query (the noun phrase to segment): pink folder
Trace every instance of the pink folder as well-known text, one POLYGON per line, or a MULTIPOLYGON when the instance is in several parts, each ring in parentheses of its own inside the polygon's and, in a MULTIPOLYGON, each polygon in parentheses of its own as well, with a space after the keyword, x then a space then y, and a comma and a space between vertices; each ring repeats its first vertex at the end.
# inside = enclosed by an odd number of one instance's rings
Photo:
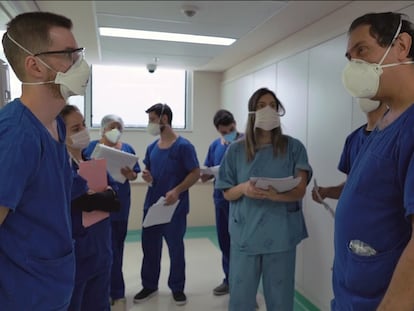
MULTIPOLYGON (((106 190, 107 186, 108 186, 107 181, 106 159, 94 159, 88 161, 80 162, 78 174, 86 180, 88 184, 88 188, 96 192, 100 192, 106 190)), ((88 227, 100 221, 109 217, 109 212, 96 210, 89 212, 82 212, 82 223, 84 227, 88 227)))
POLYGON ((79 165, 79 169, 78 174, 86 180, 88 184, 88 188, 96 192, 100 192, 106 190, 107 186, 108 186, 107 181, 107 168, 105 159, 92 159, 92 160, 80 162, 79 165))

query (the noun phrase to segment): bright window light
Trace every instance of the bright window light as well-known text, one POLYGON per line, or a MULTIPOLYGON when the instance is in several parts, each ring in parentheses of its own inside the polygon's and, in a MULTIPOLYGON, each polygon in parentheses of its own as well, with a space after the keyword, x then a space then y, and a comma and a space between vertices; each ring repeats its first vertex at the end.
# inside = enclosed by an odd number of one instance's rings
POLYGON ((230 45, 236 41, 236 39, 229 38, 217 37, 194 35, 173 33, 161 32, 147 31, 127 29, 117 28, 99 27, 100 35, 103 36, 117 37, 138 39, 155 40, 167 41, 182 42, 203 44, 218 45, 223 45, 227 46, 230 45))

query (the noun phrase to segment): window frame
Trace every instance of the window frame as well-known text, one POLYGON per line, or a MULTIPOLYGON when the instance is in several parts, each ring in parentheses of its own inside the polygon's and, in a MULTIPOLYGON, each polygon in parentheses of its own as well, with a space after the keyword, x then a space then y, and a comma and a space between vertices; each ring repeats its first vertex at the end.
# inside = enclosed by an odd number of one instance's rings
MULTIPOLYGON (((193 113, 193 71, 185 70, 185 88, 184 101, 185 99, 184 108, 184 127, 173 127, 174 131, 183 132, 187 132, 192 131, 193 127, 192 119, 193 113)), ((84 112, 86 126, 91 129, 98 129, 101 127, 92 125, 93 107, 92 83, 94 78, 91 70, 91 75, 90 80, 87 86, 84 98, 84 112)), ((146 131, 146 125, 144 126, 125 126, 125 131, 146 131)), ((98 64, 104 66, 104 64, 98 64)))

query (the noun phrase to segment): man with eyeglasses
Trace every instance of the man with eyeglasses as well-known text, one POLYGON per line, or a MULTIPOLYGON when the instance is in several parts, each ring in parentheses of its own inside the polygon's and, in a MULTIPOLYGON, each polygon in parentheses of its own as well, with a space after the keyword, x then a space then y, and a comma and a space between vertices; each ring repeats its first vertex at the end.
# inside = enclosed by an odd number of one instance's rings
POLYGON ((71 31, 72 23, 67 17, 45 12, 33 12, 19 15, 10 21, 2 40, 5 55, 16 75, 22 82, 22 95, 0 110, 0 160, 2 166, 0 176, 0 309, 5 310, 66 310, 69 304, 73 288, 75 265, 71 232, 70 207, 70 195, 72 179, 69 159, 65 144, 65 125, 58 115, 64 106, 69 95, 83 95, 90 75, 90 68, 83 58, 83 48, 79 48, 71 31))

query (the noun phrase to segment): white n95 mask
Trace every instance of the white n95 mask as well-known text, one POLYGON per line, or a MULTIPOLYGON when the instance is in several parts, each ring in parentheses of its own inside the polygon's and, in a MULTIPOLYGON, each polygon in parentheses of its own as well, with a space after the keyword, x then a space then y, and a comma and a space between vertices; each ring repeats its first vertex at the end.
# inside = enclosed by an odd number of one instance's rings
POLYGON ((358 98, 358 102, 361 110, 365 113, 368 113, 377 109, 380 105, 380 101, 375 101, 365 98, 358 98))
POLYGON ((117 128, 115 128, 113 129, 104 133, 105 136, 110 142, 115 144, 116 143, 118 142, 122 134, 117 128))
POLYGON ((372 98, 377 94, 379 87, 380 77, 383 72, 383 68, 406 64, 414 63, 414 61, 410 61, 399 63, 395 63, 383 65, 382 64, 389 52, 394 42, 400 33, 402 25, 402 19, 394 36, 391 42, 379 63, 369 63, 360 59, 351 59, 345 67, 342 74, 342 79, 344 86, 353 97, 362 98, 372 98))
POLYGON ((87 128, 84 129, 74 134, 69 137, 72 142, 73 143, 69 146, 75 149, 83 149, 87 147, 89 145, 90 141, 90 137, 89 132, 87 128))
POLYGON ((161 127, 159 123, 154 123, 150 122, 149 124, 148 122, 147 130, 150 135, 155 136, 159 135, 161 131, 161 127))
POLYGON ((277 111, 273 108, 267 105, 267 106, 258 110, 249 112, 249 114, 255 114, 255 121, 254 128, 260 128, 267 131, 273 130, 275 128, 280 127, 280 117, 277 111))
POLYGON ((68 97, 75 95, 84 95, 89 80, 90 74, 90 67, 84 59, 81 59, 76 62, 65 72, 58 72, 55 78, 54 83, 60 85, 60 92, 62 96, 66 101, 68 97))

